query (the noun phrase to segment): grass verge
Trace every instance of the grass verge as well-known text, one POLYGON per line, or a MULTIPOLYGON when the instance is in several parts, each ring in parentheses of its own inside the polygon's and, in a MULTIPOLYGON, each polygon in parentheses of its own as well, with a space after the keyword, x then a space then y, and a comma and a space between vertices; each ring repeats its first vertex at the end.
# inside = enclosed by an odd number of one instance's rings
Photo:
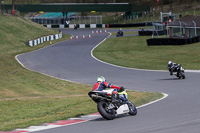
MULTIPOLYGON (((31 125, 38 125, 42 123, 53 122, 57 120, 64 120, 71 117, 76 117, 81 115, 85 115, 91 113, 97 112, 97 107, 95 103, 85 94, 81 94, 83 95, 70 95, 72 96, 66 95, 67 96, 38 97, 26 98, 22 99, 4 100, 0 101, 0 108, 1 106, 0 115, 1 113, 0 122, 0 129, 3 130, 8 130, 18 128, 23 128, 27 127, 31 125)), ((128 91, 129 96, 129 100, 131 101, 137 106, 153 101, 162 97, 162 94, 158 93, 140 92, 132 91, 128 91)))
MULTIPOLYGON (((50 46, 49 42, 44 43, 36 46, 37 47, 30 47, 25 45, 25 41, 45 35, 58 33, 58 31, 46 28, 40 25, 34 23, 30 21, 17 17, 0 16, 0 85, 0 131, 7 131, 18 128, 22 128, 27 127, 33 125, 38 125, 47 122, 51 122, 81 115, 92 113, 97 111, 95 103, 86 95, 91 90, 92 86, 74 83, 60 80, 40 74, 35 72, 29 71, 23 68, 15 59, 15 55, 22 53, 35 50, 43 47, 50 46)), ((143 104, 150 101, 162 97, 162 95, 157 93, 135 92, 134 94, 130 93, 130 99, 137 105, 143 104)), ((57 40, 52 43, 68 39, 70 35, 64 35, 63 39, 57 40)))
POLYGON ((116 65, 128 67, 133 68, 145 69, 158 70, 167 70, 167 62, 170 60, 179 63, 186 69, 200 69, 199 63, 200 61, 200 43, 196 43, 187 45, 175 46, 147 46, 146 38, 147 39, 151 38, 151 36, 150 36, 133 36, 129 37, 110 38, 96 48, 93 53, 95 57, 106 62, 108 62, 116 65))

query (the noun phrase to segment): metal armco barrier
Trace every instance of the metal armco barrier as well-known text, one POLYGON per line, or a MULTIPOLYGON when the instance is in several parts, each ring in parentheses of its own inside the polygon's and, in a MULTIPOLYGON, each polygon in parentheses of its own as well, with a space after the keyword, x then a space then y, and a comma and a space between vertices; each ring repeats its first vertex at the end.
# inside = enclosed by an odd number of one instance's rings
MULTIPOLYGON (((77 24, 77 28, 106 28, 105 24, 86 24, 88 25, 84 24, 77 24)), ((74 28, 74 24, 65 25, 67 24, 63 25, 43 25, 44 27, 51 28, 74 28)))
POLYGON ((60 34, 50 35, 46 36, 31 40, 30 40, 25 43, 29 46, 33 47, 37 45, 45 42, 48 41, 56 40, 62 38, 62 32, 58 33, 60 34))
POLYGON ((124 27, 137 27, 144 26, 147 24, 145 23, 132 23, 130 24, 109 24, 109 28, 113 28, 124 27))

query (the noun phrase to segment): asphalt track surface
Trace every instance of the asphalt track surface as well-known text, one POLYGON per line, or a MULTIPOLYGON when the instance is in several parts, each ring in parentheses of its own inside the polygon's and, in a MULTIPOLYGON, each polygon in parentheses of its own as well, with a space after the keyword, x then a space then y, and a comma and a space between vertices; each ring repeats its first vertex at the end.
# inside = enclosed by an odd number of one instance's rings
MULTIPOLYGON (((17 58, 23 66, 31 70, 52 76, 59 78, 77 82, 87 84, 94 84, 97 76, 102 76, 106 77, 107 81, 113 84, 126 87, 128 89, 142 91, 167 93, 169 96, 165 99, 145 107, 138 109, 138 114, 135 116, 127 116, 119 117, 114 120, 108 121, 102 118, 73 125, 46 130, 36 132, 38 133, 89 133, 87 132, 103 133, 107 132, 114 133, 200 133, 200 97, 199 99, 200 91, 200 73, 194 73, 186 72, 186 79, 182 80, 177 79, 175 76, 170 76, 168 71, 151 71, 132 69, 121 68, 106 64, 98 61, 91 56, 91 50, 104 39, 108 37, 108 33, 97 34, 91 34, 92 30, 93 29, 86 29, 70 30, 62 29, 63 33, 68 33, 74 35, 74 36, 79 35, 79 39, 68 40, 42 49, 17 56, 17 58), (91 40, 87 37, 90 33, 92 37, 91 40), (82 39, 83 33, 86 37, 86 39, 82 39)), ((89 92, 92 88, 87 88, 89 92)))

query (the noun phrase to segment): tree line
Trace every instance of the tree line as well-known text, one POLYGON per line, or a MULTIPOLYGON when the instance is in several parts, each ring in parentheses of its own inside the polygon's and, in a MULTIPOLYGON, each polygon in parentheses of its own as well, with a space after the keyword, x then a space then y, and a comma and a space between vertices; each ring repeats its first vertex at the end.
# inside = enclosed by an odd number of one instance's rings
MULTIPOLYGON (((169 5, 171 10, 173 11, 173 5, 190 5, 194 3, 196 3, 200 4, 200 0, 10 0, 10 2, 11 4, 12 2, 12 10, 14 10, 14 5, 17 4, 31 4, 48 3, 127 3, 139 5, 148 5, 152 7, 154 7, 158 5, 161 7, 163 7, 165 5, 169 5)), ((0 13, 1 11, 2 2, 5 0, 0 0, 0 13)), ((7 0, 5 1, 9 1, 9 0, 7 0)))

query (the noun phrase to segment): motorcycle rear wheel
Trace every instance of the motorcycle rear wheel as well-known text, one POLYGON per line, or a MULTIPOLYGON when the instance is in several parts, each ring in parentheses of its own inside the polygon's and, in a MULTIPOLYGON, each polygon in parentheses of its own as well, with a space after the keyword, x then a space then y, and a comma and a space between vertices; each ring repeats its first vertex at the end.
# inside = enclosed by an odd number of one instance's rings
POLYGON ((98 103, 97 106, 98 111, 101 115, 102 117, 108 120, 113 120, 115 117, 115 110, 113 109, 108 109, 108 103, 104 101, 102 101, 98 103))

